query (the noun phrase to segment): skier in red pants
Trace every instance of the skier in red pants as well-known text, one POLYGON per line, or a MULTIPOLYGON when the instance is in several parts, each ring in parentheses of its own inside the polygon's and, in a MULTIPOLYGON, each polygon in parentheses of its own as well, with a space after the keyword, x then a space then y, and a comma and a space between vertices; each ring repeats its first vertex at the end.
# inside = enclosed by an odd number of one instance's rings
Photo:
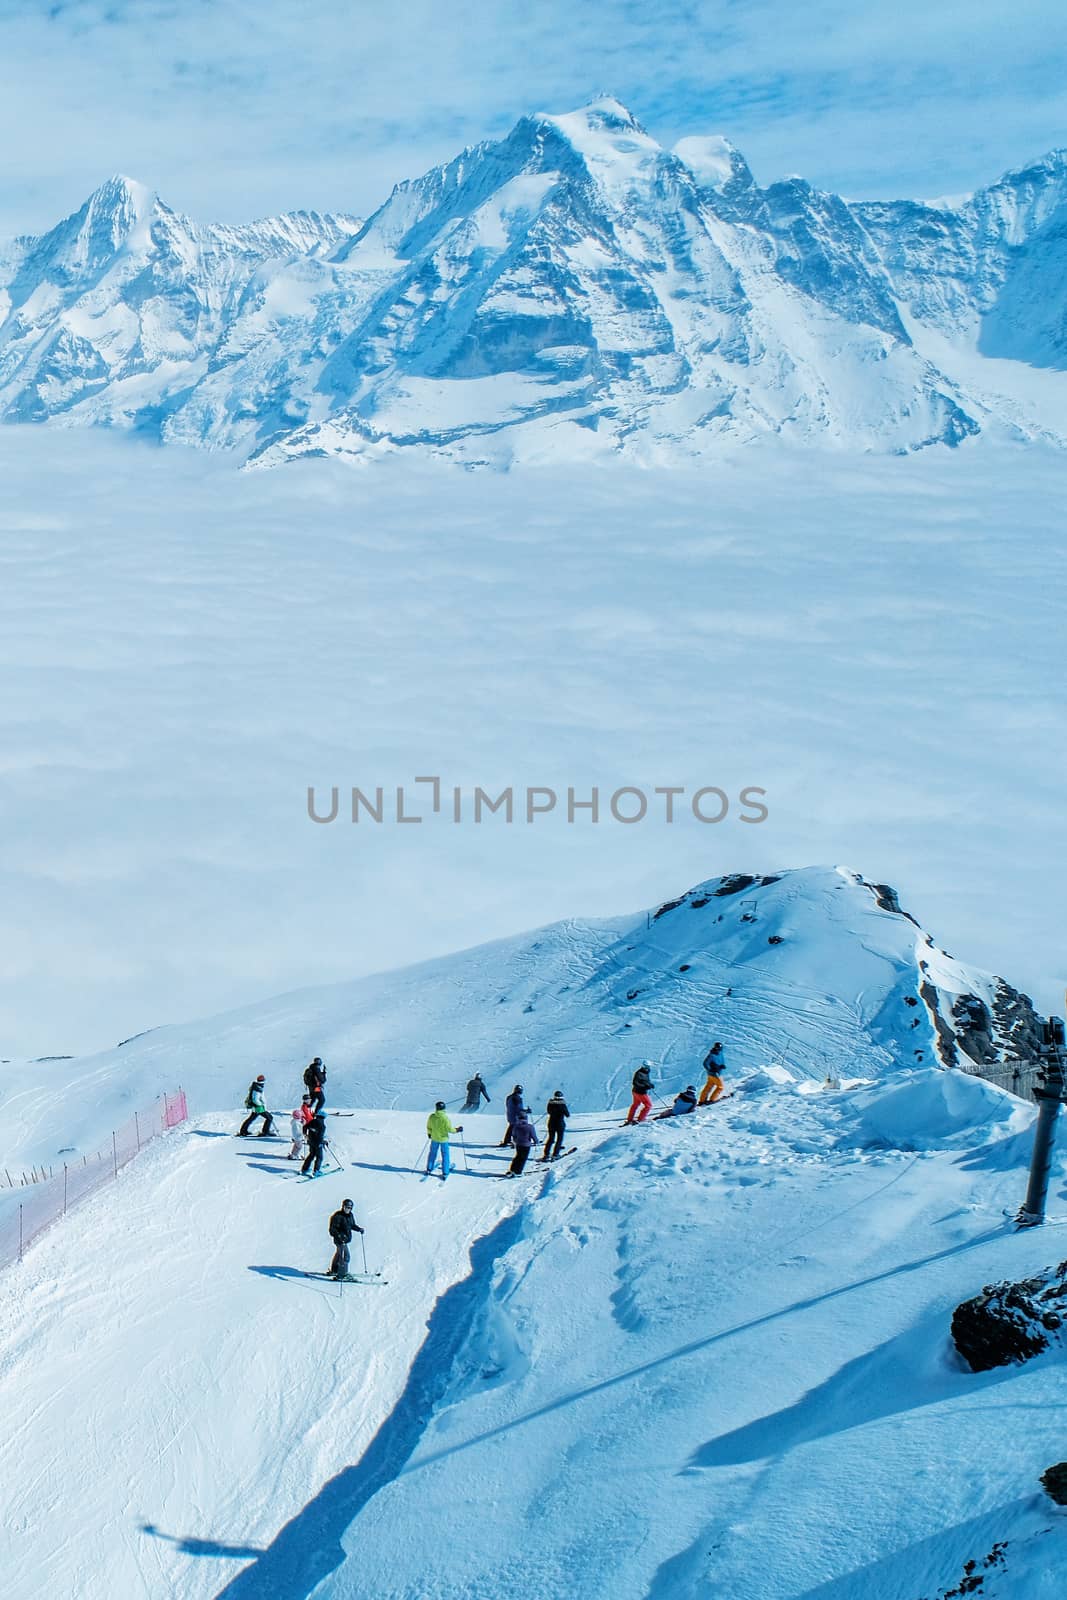
POLYGON ((650 1074, 651 1062, 645 1061, 634 1073, 632 1083, 633 1100, 624 1125, 632 1125, 636 1122, 643 1122, 651 1110, 651 1092, 654 1087, 650 1074))

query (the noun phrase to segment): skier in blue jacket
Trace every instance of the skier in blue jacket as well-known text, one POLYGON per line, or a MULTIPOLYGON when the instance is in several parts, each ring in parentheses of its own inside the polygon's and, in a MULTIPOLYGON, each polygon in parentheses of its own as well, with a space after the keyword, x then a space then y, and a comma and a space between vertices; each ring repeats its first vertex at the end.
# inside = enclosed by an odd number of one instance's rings
POLYGON ((516 1084, 511 1094, 507 1095, 506 1104, 507 1130, 504 1137, 500 1142, 500 1147, 505 1147, 511 1145, 513 1141, 513 1130, 515 1122, 524 1110, 524 1092, 522 1084, 516 1084))
POLYGON ((697 1093, 694 1086, 686 1086, 688 1087, 677 1095, 671 1107, 664 1111, 657 1114, 653 1120, 657 1120, 691 1113, 695 1111, 697 1104, 697 1093))

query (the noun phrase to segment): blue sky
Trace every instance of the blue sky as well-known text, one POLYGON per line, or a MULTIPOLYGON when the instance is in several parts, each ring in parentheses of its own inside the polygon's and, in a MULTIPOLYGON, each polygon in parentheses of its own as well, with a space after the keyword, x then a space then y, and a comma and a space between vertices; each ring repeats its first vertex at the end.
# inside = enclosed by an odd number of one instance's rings
POLYGON ((368 213, 398 178, 417 174, 474 140, 501 135, 526 110, 567 110, 605 89, 619 96, 662 143, 693 133, 724 132, 741 147, 762 182, 792 171, 850 195, 934 194, 966 190, 1067 139, 1067 8, 1041 0, 896 0, 893 5, 819 0, 801 8, 792 0, 645 0, 540 0, 535 4, 349 0, 50 0, 0 0, 0 126, 9 160, 0 187, 0 234, 45 227, 74 207, 109 173, 121 170, 159 189, 172 204, 197 216, 237 220, 301 205, 368 213))

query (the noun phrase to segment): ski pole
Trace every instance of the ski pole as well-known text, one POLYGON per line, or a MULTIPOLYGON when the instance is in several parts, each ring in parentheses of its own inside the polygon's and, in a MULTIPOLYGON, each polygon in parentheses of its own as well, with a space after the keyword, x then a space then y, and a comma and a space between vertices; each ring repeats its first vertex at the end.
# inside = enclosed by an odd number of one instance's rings
POLYGON ((461 1146, 464 1157, 464 1162, 465 1172, 469 1174, 469 1162, 467 1154, 463 1129, 460 1130, 461 1146))
POLYGON ((364 1269, 366 1274, 369 1275, 369 1270, 367 1260, 365 1241, 365 1237, 362 1233, 360 1234, 362 1251, 364 1260, 364 1269))
POLYGON ((416 1172, 422 1164, 424 1154, 428 1150, 430 1141, 428 1139, 421 1148, 419 1157, 417 1159, 416 1163, 412 1166, 411 1171, 416 1172))

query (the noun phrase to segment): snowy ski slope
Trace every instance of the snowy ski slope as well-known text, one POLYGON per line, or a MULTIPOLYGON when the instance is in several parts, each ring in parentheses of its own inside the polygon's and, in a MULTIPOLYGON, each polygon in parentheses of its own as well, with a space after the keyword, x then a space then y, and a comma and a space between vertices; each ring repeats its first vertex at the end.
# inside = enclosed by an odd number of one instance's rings
MULTIPOLYGON (((831 1092, 760 1078, 694 1119, 622 1130, 601 1113, 577 1118, 578 1156, 512 1183, 500 1182, 499 1117, 467 1118, 468 1155, 446 1183, 411 1172, 423 1145, 421 1114, 364 1112, 333 1127, 343 1173, 301 1183, 276 1143, 233 1140, 232 1119, 211 1115, 162 1140, 7 1274, 0 1323, 0 1398, 13 1473, 4 1476, 0 1547, 8 1590, 17 1599, 311 1596, 327 1600, 486 1600, 500 1592, 501 1563, 521 1561, 524 1582, 543 1596, 687 1600, 721 1591, 745 1600, 910 1600, 939 1593, 998 1540, 1009 1539, 1014 1600, 1049 1600, 1039 1574, 1064 1554, 1064 1532, 1035 1488, 1038 1474, 1062 1453, 1063 1362, 1045 1358, 1017 1372, 966 1375, 946 1345, 951 1306, 993 1277, 1033 1272, 1057 1245, 1046 1234, 1013 1234, 1000 1211, 1021 1195, 1030 1110, 971 1078, 931 1068, 905 1085, 831 1092), (299 1274, 327 1265, 326 1216, 351 1194, 386 1286, 337 1289, 299 1274)), ((1054 1177, 1058 1205, 1067 1199, 1063 1162, 1054 1177)))
MULTIPOLYGON (((880 891, 843 869, 807 869, 749 884, 714 879, 673 904, 610 924, 568 923, 384 977, 292 995, 197 1025, 159 1029, 95 1059, 9 1065, 3 1114, 12 1153, 45 1161, 58 1142, 87 1144, 157 1081, 184 1081, 194 1110, 190 1125, 161 1138, 1 1275, 0 1404, 10 1470, 0 1486, 0 1569, 15 1600, 166 1600, 312 1600, 495 1600, 513 1567, 544 1600, 694 1600, 715 1592, 752 1600, 933 1600, 1004 1539, 998 1600, 1052 1600, 1043 1574, 1064 1556, 1065 1535, 1036 1481, 1060 1455, 1067 1382, 1058 1356, 974 1378, 946 1342, 952 1306, 997 1277, 1030 1275, 1059 1250, 1057 1230, 1014 1234, 1007 1218, 1023 1194, 1033 1109, 971 1076, 936 1065, 932 1014, 906 1002, 926 962, 942 1008, 961 992, 996 1000, 996 981, 947 956, 880 891), (301 1182, 281 1140, 234 1139, 248 1078, 265 1070, 271 1106, 286 1110, 313 1049, 329 1061, 332 1151, 341 1169, 301 1182), (692 1082, 711 1034, 725 1039, 732 1097, 685 1120, 620 1127, 632 1066, 649 1054, 660 1096, 692 1082), (574 1110, 567 1161, 503 1182, 502 1098, 520 1077, 543 1134, 543 1100, 562 1085, 574 1110), (452 1101, 478 1065, 494 1099, 465 1129, 449 1181, 421 1176, 425 1112, 439 1094, 452 1101), (385 1283, 342 1288, 303 1276, 328 1264, 327 1216, 350 1195, 385 1283)), ((1063 1152, 1054 1171, 1053 1212, 1067 1209, 1063 1152)))

